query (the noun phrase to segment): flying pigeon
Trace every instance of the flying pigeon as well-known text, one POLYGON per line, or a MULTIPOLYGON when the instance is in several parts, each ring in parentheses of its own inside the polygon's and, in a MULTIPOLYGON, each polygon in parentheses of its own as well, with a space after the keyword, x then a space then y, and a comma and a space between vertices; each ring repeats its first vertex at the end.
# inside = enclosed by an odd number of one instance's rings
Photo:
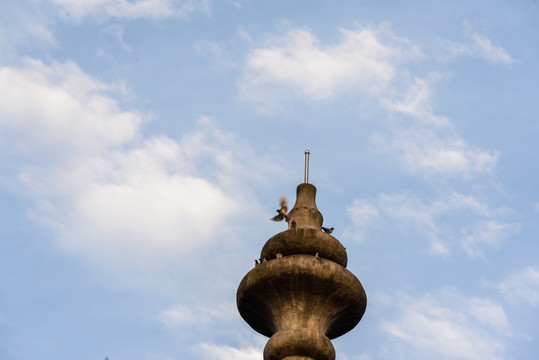
POLYGON ((282 197, 281 196, 280 201, 281 208, 276 210, 277 213, 279 214, 272 218, 271 219, 271 220, 276 221, 282 221, 283 219, 287 219, 285 220, 288 221, 288 213, 287 215, 288 205, 287 200, 285 197, 282 197))

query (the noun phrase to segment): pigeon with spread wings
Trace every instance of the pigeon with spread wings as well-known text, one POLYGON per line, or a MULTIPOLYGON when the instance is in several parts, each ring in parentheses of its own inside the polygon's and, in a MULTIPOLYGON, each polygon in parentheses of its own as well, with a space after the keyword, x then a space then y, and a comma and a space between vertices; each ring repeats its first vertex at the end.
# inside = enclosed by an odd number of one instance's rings
POLYGON ((288 207, 288 203, 286 198, 281 196, 280 200, 280 204, 281 208, 275 211, 279 214, 274 217, 270 220, 277 221, 282 221, 284 218, 287 222, 288 220, 288 213, 287 215, 288 207))

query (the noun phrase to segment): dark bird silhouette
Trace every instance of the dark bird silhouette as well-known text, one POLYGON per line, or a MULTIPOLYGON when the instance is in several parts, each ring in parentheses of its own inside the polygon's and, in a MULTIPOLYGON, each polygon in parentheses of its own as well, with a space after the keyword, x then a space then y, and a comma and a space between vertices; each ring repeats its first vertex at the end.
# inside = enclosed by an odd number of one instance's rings
POLYGON ((330 234, 333 232, 334 228, 332 227, 330 228, 322 227, 322 230, 327 233, 330 234))
POLYGON ((279 214, 272 218, 271 219, 271 220, 276 221, 281 221, 285 218, 287 222, 288 220, 288 215, 287 213, 288 209, 288 205, 287 200, 285 197, 281 197, 280 200, 280 204, 281 208, 276 210, 277 213, 279 214))
POLYGON ((259 261, 255 259, 254 262, 255 260, 255 265, 256 267, 259 263, 259 261))
POLYGON ((291 225, 291 229, 296 229, 297 225, 296 221, 294 220, 292 220, 291 225))

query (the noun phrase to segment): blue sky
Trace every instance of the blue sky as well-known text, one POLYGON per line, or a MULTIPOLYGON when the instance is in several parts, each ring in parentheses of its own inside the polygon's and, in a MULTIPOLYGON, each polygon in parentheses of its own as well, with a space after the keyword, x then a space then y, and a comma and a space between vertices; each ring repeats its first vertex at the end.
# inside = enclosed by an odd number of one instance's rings
POLYGON ((284 194, 293 203, 296 186, 303 181, 304 149, 311 150, 310 182, 318 188, 317 203, 326 224, 347 249, 350 269, 362 282, 369 298, 366 314, 355 330, 333 341, 340 360, 411 359, 535 359, 539 351, 539 207, 538 182, 539 6, 536 1, 352 1, 330 2, 170 0, 2 0, 0 20, 0 359, 26 359, 260 360, 266 338, 253 332, 236 311, 235 293, 240 280, 251 269, 265 241, 286 226, 269 221, 284 194))

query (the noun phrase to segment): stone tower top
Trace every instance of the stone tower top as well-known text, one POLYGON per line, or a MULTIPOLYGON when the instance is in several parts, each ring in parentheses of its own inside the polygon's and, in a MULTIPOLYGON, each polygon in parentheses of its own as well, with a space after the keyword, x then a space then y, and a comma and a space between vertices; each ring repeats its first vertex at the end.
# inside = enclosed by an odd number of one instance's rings
POLYGON ((340 242, 328 232, 322 230, 323 218, 315 203, 316 189, 314 185, 304 182, 297 187, 297 199, 293 208, 288 214, 288 230, 279 233, 270 238, 263 247, 260 256, 261 262, 245 275, 238 288, 236 296, 238 310, 245 321, 256 331, 270 338, 264 350, 264 360, 335 360, 335 350, 330 340, 346 333, 356 326, 365 312, 367 300, 365 292, 359 280, 346 268, 347 262, 346 250, 340 242))

